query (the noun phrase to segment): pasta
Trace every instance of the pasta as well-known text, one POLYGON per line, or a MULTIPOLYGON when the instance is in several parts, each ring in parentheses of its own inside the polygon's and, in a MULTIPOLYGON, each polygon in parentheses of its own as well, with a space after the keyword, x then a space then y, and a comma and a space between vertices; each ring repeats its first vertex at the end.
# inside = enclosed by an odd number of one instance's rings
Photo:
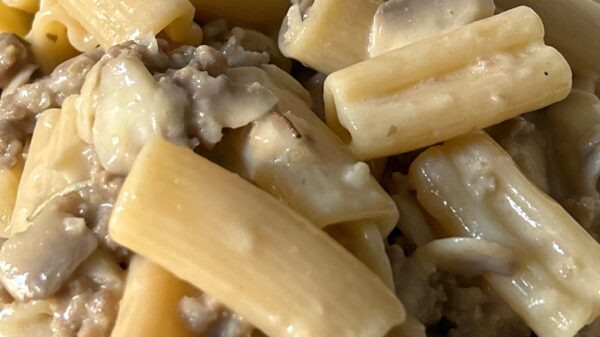
POLYGON ((32 17, 28 13, 12 8, 8 6, 4 3, 0 2, 0 17, 2 17, 2 20, 0 20, 0 33, 14 33, 22 37, 26 35, 29 30, 31 23, 32 17))
POLYGON ((30 224, 31 218, 39 207, 43 205, 46 200, 57 194, 72 192, 85 187, 80 184, 90 179, 90 168, 86 159, 85 147, 88 145, 79 138, 76 127, 76 112, 73 106, 75 100, 67 99, 62 110, 56 109, 48 110, 41 115, 34 134, 18 191, 10 228, 10 233, 14 234, 26 230, 30 224))
POLYGON ((369 38, 373 16, 383 0, 370 0, 366 1, 354 0, 316 0, 312 5, 306 8, 302 5, 307 1, 301 1, 297 4, 291 6, 283 23, 279 38, 279 44, 282 51, 285 56, 296 59, 323 73, 328 74, 368 58, 369 38))
POLYGON ((327 233, 331 236, 378 275, 391 290, 394 290, 393 276, 389 261, 386 255, 384 243, 381 234, 376 225, 366 222, 358 222, 356 223, 345 223, 327 228, 327 233))
POLYGON ((54 0, 44 0, 41 5, 41 10, 35 14, 31 28, 26 37, 31 46, 31 51, 40 65, 41 70, 46 74, 51 72, 57 65, 70 58, 75 56, 78 52, 71 44, 65 24, 65 14, 64 10, 60 4, 54 0))
POLYGON ((286 11, 289 6, 289 1, 285 0, 238 0, 234 2, 217 0, 190 0, 196 9, 196 15, 200 20, 205 22, 216 19, 224 18, 233 24, 262 30, 268 33, 273 33, 277 31, 286 11))
POLYGON ((151 262, 141 257, 136 257, 131 261, 124 295, 120 305, 119 315, 111 336, 116 337, 122 336, 133 337, 160 337, 164 336, 183 337, 193 337, 194 335, 186 326, 180 318, 179 309, 179 302, 183 296, 193 294, 194 288, 180 280, 165 270, 151 262))
POLYGON ((143 38, 148 35, 156 35, 167 27, 166 34, 177 42, 198 44, 201 40, 201 29, 192 21, 194 10, 193 6, 186 0, 175 0, 166 2, 160 1, 146 1, 136 0, 124 2, 108 0, 96 1, 88 0, 84 1, 64 0, 58 0, 70 15, 74 18, 104 47, 109 47, 129 40, 143 38))
POLYGON ((0 199, 0 337, 213 337, 600 337, 600 97, 599 67, 600 3, 594 0, 211 0, 0 0, 0 199))
POLYGON ((344 222, 364 220, 371 220, 377 223, 383 235, 387 235, 397 223, 397 211, 392 201, 369 173, 369 168, 365 163, 357 162, 318 118, 310 111, 308 93, 286 73, 273 66, 264 66, 263 69, 252 67, 244 67, 232 69, 227 73, 232 79, 249 83, 257 81, 274 93, 280 99, 274 109, 277 113, 266 116, 254 122, 247 130, 243 130, 229 139, 225 139, 217 148, 217 161, 252 181, 275 196, 282 199, 290 206, 321 227, 344 222), (259 140, 270 139, 271 147, 264 147, 259 140))
POLYGON ((328 125, 348 142, 360 159, 370 159, 410 151, 442 141, 471 130, 489 126, 527 111, 531 111, 562 99, 568 94, 571 83, 571 72, 563 57, 554 49, 543 45, 543 26, 538 16, 530 9, 522 7, 468 25, 354 65, 330 75, 325 82, 324 98, 328 125), (385 75, 391 72, 395 74, 393 78, 385 75))
POLYGON ((118 242, 134 250, 210 294, 247 319, 268 335, 281 336, 381 336, 404 319, 404 311, 401 304, 377 277, 358 261, 306 220, 265 193, 232 174, 186 150, 159 140, 153 140, 142 150, 123 189, 110 225, 110 234, 118 242), (160 207, 163 216, 145 217, 147 207, 160 207), (334 320, 324 319, 323 312, 338 318, 334 320), (148 180, 154 181, 153 186, 146 184, 148 180), (196 202, 197 197, 204 197, 200 203, 196 202), (238 244, 232 245, 232 238, 238 244))
POLYGON ((518 260, 519 270, 509 277, 486 273, 485 280, 539 336, 573 336, 585 325, 590 323, 600 312, 598 292, 600 246, 558 205, 541 192, 523 176, 509 156, 488 136, 482 133, 473 133, 450 141, 442 146, 429 149, 418 158, 411 167, 410 176, 416 187, 418 199, 427 211, 438 220, 441 232, 448 236, 464 236, 490 240, 510 249, 518 260))
POLYGON ((0 190, 2 191, 2 195, 0 195, 0 237, 7 238, 10 233, 10 226, 12 214, 15 206, 15 202, 20 179, 23 169, 23 162, 21 161, 15 166, 11 168, 0 169, 0 190))

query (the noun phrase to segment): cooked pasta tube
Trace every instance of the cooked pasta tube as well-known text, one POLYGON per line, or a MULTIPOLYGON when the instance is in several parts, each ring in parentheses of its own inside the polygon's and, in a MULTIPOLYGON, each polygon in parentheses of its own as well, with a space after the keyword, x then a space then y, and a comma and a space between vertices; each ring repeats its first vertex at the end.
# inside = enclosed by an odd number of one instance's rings
POLYGON ((410 176, 415 186, 419 200, 428 212, 438 220, 440 231, 449 236, 462 236, 488 240, 499 244, 509 249, 518 261, 518 270, 511 276, 485 273, 484 277, 490 285, 539 337, 571 337, 600 314, 600 246, 559 205, 534 186, 519 170, 508 154, 488 136, 481 132, 461 136, 441 146, 431 148, 419 156, 410 168, 410 176))
POLYGON ((368 222, 358 222, 354 223, 345 223, 328 227, 325 231, 332 237, 366 265, 382 279, 389 289, 394 290, 394 284, 390 262, 385 250, 385 245, 380 232, 375 224, 368 222))
POLYGON ((14 208, 20 179, 23 171, 23 161, 19 161, 18 164, 11 168, 0 169, 0 191, 3 191, 0 195, 0 238, 8 238, 10 235, 10 222, 14 208))
POLYGON ((28 32, 31 26, 32 19, 32 15, 17 9, 12 8, 1 2, 0 3, 0 16, 3 20, 0 20, 0 33, 14 33, 22 37, 24 37, 28 32))
POLYGON ((369 58, 369 39, 374 15, 383 0, 317 0, 313 1, 301 0, 291 6, 282 25, 279 35, 279 46, 285 56, 295 59, 312 68, 326 74, 330 73, 369 58))
POLYGON ((238 0, 234 1, 212 0, 190 0, 196 9, 196 16, 204 23, 215 19, 224 18, 231 24, 240 26, 253 28, 261 30, 267 33, 274 33, 279 27, 289 5, 289 0, 238 0))
POLYGON ((52 196, 63 191, 68 191, 70 186, 74 186, 89 179, 91 174, 87 158, 86 148, 88 145, 79 138, 76 127, 76 111, 73 98, 69 98, 64 102, 62 110, 52 109, 42 113, 38 120, 33 135, 28 156, 19 186, 10 228, 12 234, 26 230, 37 208, 52 196))
POLYGON ((5 305, 0 305, 0 335, 4 337, 46 337, 51 335, 51 325, 53 313, 49 301, 33 301, 26 303, 19 303, 17 302, 5 305))
MULTIPOLYGON (((40 1, 38 0, 2 0, 1 2, 5 4, 6 6, 21 10, 22 11, 33 14, 34 13, 38 10, 40 1)), ((3 19, 5 19, 4 16, 3 19)))
POLYGON ((191 337, 196 336, 186 325, 179 311, 179 301, 185 296, 192 295, 194 291, 193 287, 147 259, 137 256, 132 259, 129 267, 127 280, 123 297, 120 302, 120 307, 116 322, 110 337, 162 337, 166 336, 179 337, 191 337))
POLYGON ((110 221, 109 232, 114 240, 154 262, 209 294, 269 336, 278 337, 287 336, 312 337, 347 336, 379 337, 404 320, 404 309, 395 296, 376 275, 328 236, 307 220, 266 193, 232 173, 195 154, 192 150, 181 148, 159 139, 154 139, 144 147, 123 186, 110 221))
POLYGON ((472 130, 487 127, 522 113, 543 107, 567 97, 571 84, 571 72, 564 58, 554 49, 543 44, 543 26, 538 16, 530 8, 520 7, 510 11, 464 26, 354 65, 330 75, 326 80, 324 96, 327 121, 330 127, 348 142, 360 159, 368 159, 405 152, 433 144, 472 130))
MULTIPOLYGON (((53 0, 48 0, 43 2, 40 11, 36 13, 30 30, 25 39, 30 43, 32 52, 40 66, 43 73, 48 74, 59 64, 77 55, 78 51, 73 47, 70 41, 67 28, 67 22, 68 18, 64 10, 60 4, 53 0)), ((83 33, 77 35, 82 36, 81 41, 84 40, 83 33)), ((77 30, 71 29, 72 33, 77 30)))
POLYGON ((383 236, 387 236, 396 224, 398 216, 395 204, 370 173, 368 165, 353 158, 336 137, 309 108, 310 96, 290 75, 274 66, 267 65, 262 67, 244 67, 231 69, 227 74, 233 81, 250 84, 256 81, 271 91, 279 100, 272 113, 257 120, 245 129, 230 133, 216 148, 217 161, 253 182, 263 189, 280 199, 320 227, 346 222, 368 220, 377 224, 383 236))
POLYGON ((593 0, 563 1, 559 0, 495 0, 497 5, 505 9, 523 5, 531 7, 541 16, 547 33, 546 38, 548 44, 556 48, 565 56, 576 73, 584 73, 591 70, 600 76, 600 41, 598 37, 600 30, 600 2, 593 0))
POLYGON ((151 1, 139 0, 127 1, 105 0, 58 0, 68 13, 86 29, 95 39, 101 45, 106 48, 130 40, 141 39, 148 35, 156 35, 164 29, 170 27, 164 32, 175 41, 182 42, 194 42, 199 43, 201 39, 201 29, 193 22, 194 8, 188 0, 160 1, 151 1))

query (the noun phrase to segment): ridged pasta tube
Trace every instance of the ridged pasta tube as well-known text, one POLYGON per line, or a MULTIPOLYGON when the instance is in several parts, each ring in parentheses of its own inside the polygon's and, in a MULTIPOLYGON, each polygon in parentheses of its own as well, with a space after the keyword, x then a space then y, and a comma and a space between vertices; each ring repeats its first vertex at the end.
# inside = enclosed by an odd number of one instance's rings
POLYGON ((139 256, 135 256, 130 263, 124 295, 120 302, 118 317, 110 337, 191 337, 196 336, 186 325, 179 311, 179 301, 185 296, 191 295, 195 292, 193 287, 152 262, 139 256))
POLYGON ((101 45, 106 48, 130 40, 142 39, 148 35, 155 35, 169 27, 165 32, 175 41, 199 44, 201 40, 202 32, 199 26, 193 22, 194 12, 194 7, 188 0, 161 1, 157 0, 150 1, 144 0, 123 1, 111 0, 57 0, 71 16, 83 26, 95 39, 101 45))
POLYGON ((404 310, 402 304, 377 276, 316 226, 257 187, 189 150, 155 138, 147 144, 139 155, 118 197, 109 226, 109 233, 114 240, 154 262, 207 293, 268 335, 275 337, 293 336, 304 337, 380 337, 404 320, 404 310))
POLYGON ((18 187, 23 170, 23 162, 21 159, 14 167, 10 168, 0 169, 0 191, 3 191, 0 195, 0 238, 8 238, 10 235, 10 222, 15 205, 18 187))
POLYGON ((312 68, 326 74, 330 73, 369 58, 369 38, 374 15, 383 0, 315 0, 311 6, 305 6, 311 1, 302 0, 291 6, 282 25, 279 35, 279 47, 285 56, 295 59, 312 68))
POLYGON ((394 283, 390 261, 386 253, 384 241, 380 232, 375 224, 368 222, 358 222, 354 223, 343 223, 338 225, 327 227, 326 232, 366 265, 382 279, 389 289, 394 290, 394 283))
POLYGON ((559 205, 542 192, 521 173, 508 154, 485 133, 477 132, 456 138, 440 146, 430 148, 418 157, 410 168, 410 177, 417 191, 418 200, 439 223, 439 231, 448 236, 461 236, 487 240, 503 246, 509 250, 517 261, 518 269, 511 277, 494 274, 484 274, 485 280, 539 337, 572 337, 585 325, 591 323, 600 313, 600 245, 559 205))
POLYGON ((496 4, 505 9, 523 5, 533 8, 542 18, 547 33, 546 38, 548 44, 558 49, 567 59, 577 74, 592 71, 600 76, 600 40, 598 36, 600 32, 600 2, 593 0, 578 0, 574 1, 552 0, 495 0, 496 4))
POLYGON ((398 216, 395 204, 370 173, 367 164, 357 161, 326 126, 310 109, 310 95, 291 76, 275 66, 267 65, 262 67, 243 67, 231 69, 227 74, 234 81, 248 84, 257 82, 272 92, 279 100, 271 113, 257 120, 244 129, 229 133, 217 147, 217 161, 283 201, 320 227, 349 222, 368 220, 378 225, 383 237, 387 236, 397 223, 398 216))
POLYGON ((495 9, 493 0, 389 0, 380 6, 375 15, 370 40, 369 53, 372 58, 388 51, 399 48, 442 32, 468 24, 472 22, 492 16, 495 9))
POLYGON ((433 144, 476 129, 484 128, 525 112, 535 110, 567 97, 571 84, 571 73, 568 64, 556 50, 543 44, 543 24, 532 9, 520 7, 486 19, 481 20, 351 66, 330 75, 325 82, 324 100, 328 125, 348 142, 360 159, 368 159, 402 153, 433 144))

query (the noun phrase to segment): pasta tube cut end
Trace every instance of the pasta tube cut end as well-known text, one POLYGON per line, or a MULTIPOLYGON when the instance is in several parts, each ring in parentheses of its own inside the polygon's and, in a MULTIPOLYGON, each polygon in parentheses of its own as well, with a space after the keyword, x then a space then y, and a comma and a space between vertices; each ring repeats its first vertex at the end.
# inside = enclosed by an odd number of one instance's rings
POLYGON ((509 11, 453 30, 390 52, 331 74, 326 80, 324 95, 327 123, 337 133, 348 142, 360 159, 376 158, 406 152, 437 143, 470 131, 487 127, 525 112, 535 110, 561 100, 568 95, 571 84, 571 71, 565 59, 554 49, 543 44, 543 24, 532 9, 520 7, 509 11))
POLYGON ((268 34, 275 33, 280 25, 290 4, 290 0, 236 0, 236 2, 219 0, 189 0, 196 7, 196 17, 200 19, 203 23, 217 19, 224 18, 231 24, 260 30, 268 34))
POLYGON ((382 1, 378 0, 317 0, 310 6, 306 6, 307 1, 303 0, 291 6, 281 27, 279 35, 279 47, 285 56, 296 59, 306 65, 323 73, 328 74, 368 58, 368 52, 369 38, 374 15, 382 1))
POLYGON ((120 302, 120 307, 118 317, 110 337, 161 337, 165 336, 180 337, 191 337, 196 336, 186 325, 179 311, 179 302, 185 296, 191 295, 195 291, 193 287, 152 262, 137 255, 132 260, 129 266, 127 280, 123 297, 120 302))
POLYGON ((15 167, 4 169, 0 169, 0 190, 2 193, 0 196, 0 238, 8 238, 10 235, 10 223, 16 200, 17 192, 23 169, 23 162, 21 159, 15 167))
POLYGON ((180 278, 204 291, 270 336, 328 337, 333 336, 380 337, 404 320, 404 310, 402 304, 377 276, 321 230, 268 194, 230 172, 197 155, 193 151, 175 146, 158 138, 149 142, 139 155, 121 191, 109 224, 109 233, 114 240, 156 263, 180 278))
POLYGON ((487 240, 498 244, 510 251, 518 267, 513 274, 503 275, 487 273, 483 276, 491 286, 539 337, 572 337, 584 326, 600 315, 600 246, 564 209, 542 192, 521 173, 508 154, 485 133, 477 132, 456 138, 440 146, 431 148, 419 156, 410 168, 410 177, 417 191, 417 197, 426 210, 437 220, 438 231, 448 236, 461 236, 487 240))

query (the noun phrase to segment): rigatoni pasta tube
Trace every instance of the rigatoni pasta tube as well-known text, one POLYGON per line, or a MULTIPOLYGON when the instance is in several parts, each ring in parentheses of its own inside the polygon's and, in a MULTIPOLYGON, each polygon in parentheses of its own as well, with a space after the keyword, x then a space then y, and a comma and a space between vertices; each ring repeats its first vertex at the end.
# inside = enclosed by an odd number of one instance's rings
POLYGON ((28 156, 18 190, 10 228, 11 234, 27 230, 35 210, 53 195, 90 178, 90 168, 85 151, 88 145, 79 138, 76 126, 76 111, 74 105, 74 97, 66 99, 61 110, 53 109, 43 112, 39 118, 33 134, 28 156))
POLYGON ((0 195, 0 238, 8 238, 10 235, 10 222, 15 205, 18 187, 23 170, 23 161, 21 159, 13 168, 8 168, 0 169, 0 191, 3 191, 0 195))
POLYGON ((279 38, 279 47, 285 56, 295 59, 312 68, 326 74, 330 73, 369 58, 369 39, 374 16, 379 6, 384 0, 315 0, 314 2, 302 0, 291 6, 281 27, 279 38))
MULTIPOLYGON (((3 2, 6 6, 21 10, 22 11, 33 14, 34 13, 38 10, 39 6, 40 0, 4 0, 0 1, 3 2)), ((5 19, 4 16, 3 19, 5 19)))
POLYGON ((367 221, 360 221, 353 223, 344 223, 337 225, 328 227, 325 231, 379 276, 390 289, 394 291, 394 283, 390 261, 385 250, 385 245, 381 234, 376 225, 367 221))
POLYGON ((261 67, 241 67, 228 70, 227 76, 238 83, 250 84, 257 82, 272 92, 279 100, 273 112, 252 123, 245 129, 230 132, 215 149, 217 162, 237 173, 286 203, 320 227, 341 223, 367 220, 377 224, 383 236, 387 236, 397 223, 398 213, 395 204, 370 173, 367 164, 357 161, 331 131, 310 109, 310 95, 294 78, 275 66, 268 65, 261 67))
POLYGON ((326 80, 324 94, 327 124, 348 142, 361 160, 402 153, 433 144, 472 130, 486 127, 525 112, 535 110, 560 100, 568 94, 571 84, 571 70, 564 58, 554 49, 543 44, 543 25, 538 16, 530 8, 520 7, 503 13, 381 55, 331 74, 326 80))
POLYGON ((269 195, 238 176, 197 155, 193 151, 175 146, 158 138, 147 143, 139 155, 118 197, 109 226, 109 233, 115 241, 149 259, 212 296, 270 336, 326 337, 341 336, 382 337, 388 330, 404 321, 404 310, 400 302, 376 275, 327 235, 307 220, 269 195))
POLYGON ((572 337, 585 325, 591 323, 600 313, 600 245, 552 199, 543 193, 521 173, 508 154, 485 133, 476 132, 451 140, 443 145, 430 148, 418 157, 410 168, 410 177, 417 191, 418 200, 438 222, 440 232, 448 236, 464 236, 488 240, 499 244, 509 249, 517 260, 518 270, 511 276, 503 276, 496 274, 483 274, 490 285, 539 337, 572 337))
POLYGON ((176 25, 166 32, 168 36, 170 32, 179 36, 171 37, 176 41, 188 42, 192 39, 184 34, 199 34, 195 42, 200 43, 202 31, 193 21, 194 8, 188 0, 158 1, 135 0, 131 1, 101 0, 58 0, 68 13, 76 20, 105 48, 130 40, 140 39, 149 34, 156 35, 171 24, 176 25))
POLYGON ((496 4, 503 9, 507 9, 522 5, 528 6, 535 10, 543 20, 546 31, 546 39, 549 45, 555 47, 565 56, 576 73, 581 72, 592 71, 600 76, 600 40, 598 36, 600 29, 600 2, 593 0, 576 0, 572 1, 552 0, 495 0, 496 4))
POLYGON ((69 39, 67 28, 64 23, 60 19, 65 9, 57 2, 48 1, 44 3, 44 7, 37 12, 34 17, 31 29, 25 38, 30 44, 31 50, 43 73, 48 74, 58 65, 66 60, 75 56, 79 53, 72 45, 69 39))
POLYGON ((179 303, 182 298, 194 293, 193 287, 152 262, 139 256, 135 256, 130 263, 124 295, 120 302, 118 317, 110 337, 194 337, 195 335, 186 325, 179 311, 179 303))

